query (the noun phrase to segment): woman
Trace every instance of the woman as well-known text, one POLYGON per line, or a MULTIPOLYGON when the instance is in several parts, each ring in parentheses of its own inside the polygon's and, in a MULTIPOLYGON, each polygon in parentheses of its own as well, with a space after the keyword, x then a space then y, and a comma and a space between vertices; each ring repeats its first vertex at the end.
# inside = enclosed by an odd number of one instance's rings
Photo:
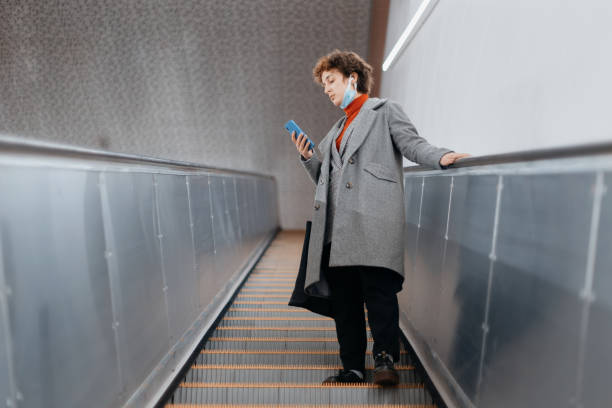
POLYGON ((367 337, 363 303, 367 306, 369 323, 374 341, 374 383, 384 385, 395 385, 400 381, 393 362, 400 361, 398 295, 403 283, 403 229, 405 221, 404 208, 402 155, 414 162, 441 169, 468 155, 432 146, 420 137, 398 103, 368 96, 372 86, 372 68, 356 53, 336 50, 320 59, 313 70, 314 80, 323 86, 332 103, 344 110, 345 115, 338 120, 318 145, 322 158, 308 148, 307 136, 291 134, 300 156, 301 162, 316 186, 305 285, 305 292, 312 296, 330 296, 343 367, 338 374, 327 378, 323 383, 360 382, 364 380, 367 337))

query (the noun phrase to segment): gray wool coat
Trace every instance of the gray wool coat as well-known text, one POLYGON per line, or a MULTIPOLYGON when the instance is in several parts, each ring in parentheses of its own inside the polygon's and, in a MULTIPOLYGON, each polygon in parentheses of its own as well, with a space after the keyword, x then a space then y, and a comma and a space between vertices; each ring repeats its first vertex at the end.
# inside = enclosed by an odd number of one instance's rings
MULTIPOLYGON (((336 200, 334 208, 329 266, 362 265, 384 267, 396 272, 403 278, 404 230, 405 218, 402 155, 416 163, 440 169, 439 159, 451 150, 432 146, 420 137, 399 103, 390 100, 371 97, 366 101, 351 124, 352 134, 342 154, 342 167, 340 172, 335 172, 336 200)), ((313 156, 306 161, 300 154, 301 163, 316 186, 313 207, 312 221, 305 281, 305 293, 316 296, 329 296, 329 288, 325 279, 321 279, 321 262, 327 219, 330 174, 332 155, 336 139, 343 127, 347 116, 342 116, 319 144, 320 159, 315 149, 313 156)))

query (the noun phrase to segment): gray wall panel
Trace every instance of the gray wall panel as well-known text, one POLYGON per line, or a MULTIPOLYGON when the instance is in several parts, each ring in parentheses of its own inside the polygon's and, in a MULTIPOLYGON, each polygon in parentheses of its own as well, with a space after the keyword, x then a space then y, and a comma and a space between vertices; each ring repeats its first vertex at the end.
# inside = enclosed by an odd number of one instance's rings
MULTIPOLYGON (((14 404, 16 399, 14 394, 14 390, 12 386, 13 378, 12 361, 8 360, 13 357, 9 351, 12 350, 12 340, 8 332, 8 307, 6 304, 6 296, 3 292, 2 296, 0 308, 2 315, 0 323, 0 396, 1 400, 6 402, 7 406, 14 404)), ((2 261, 0 255, 0 268, 2 268, 2 261)))
POLYGON ((234 188, 234 177, 225 177, 223 181, 223 188, 225 200, 225 214, 227 221, 229 236, 229 244, 232 248, 232 254, 230 257, 230 270, 234 271, 238 269, 242 260, 239 256, 241 246, 239 221, 236 203, 236 196, 234 188))
POLYGON ((211 199, 208 175, 189 176, 190 189, 191 207, 196 262, 199 294, 199 307, 201 309, 209 303, 224 282, 215 278, 223 276, 215 273, 214 262, 214 241, 211 211, 211 199))
POLYGON ((528 271, 537 278, 545 280, 573 293, 577 293, 583 286, 595 180, 595 174, 564 174, 565 175, 504 176, 499 228, 497 261, 516 269, 528 271))
POLYGON ((489 334, 487 341, 481 390, 481 401, 484 407, 495 401, 498 406, 514 406, 529 401, 535 405, 556 406, 565 404, 575 396, 576 372, 579 337, 575 335, 580 326, 581 308, 578 296, 584 281, 595 178, 593 174, 565 174, 567 175, 504 176, 496 255, 490 299, 489 334))
POLYGON ((585 296, 583 300, 583 317, 585 325, 585 337, 580 349, 585 356, 583 366, 577 368, 584 379, 580 389, 580 395, 586 406, 596 407, 604 401, 611 401, 610 392, 609 369, 612 365, 612 354, 610 345, 612 337, 612 250, 612 196, 610 188, 612 187, 612 173, 605 173, 604 195, 601 204, 601 215, 597 239, 597 253, 592 284, 592 297, 585 296))
POLYGON ((442 266, 444 246, 444 237, 447 219, 451 177, 426 177, 424 181, 422 203, 420 213, 420 228, 418 234, 414 266, 414 273, 410 281, 406 284, 410 285, 413 305, 412 319, 425 338, 434 345, 440 341, 438 328, 439 308, 438 303, 431 303, 429 299, 441 298, 446 295, 441 292, 442 288, 442 266))
POLYGON ((23 400, 20 405, 28 407, 53 406, 76 407, 86 406, 93 400, 101 406, 111 406, 116 404, 119 391, 117 357, 112 326, 113 321, 108 273, 106 264, 104 234, 97 173, 80 171, 3 168, 0 172, 0 190, 2 194, 0 209, 0 228, 2 236, 3 264, 6 285, 10 288, 9 311, 17 389, 22 395, 23 400), (84 359, 96 362, 96 368, 87 370, 88 375, 83 375, 84 359))
POLYGON ((271 205, 272 199, 260 196, 271 193, 275 180, 256 175, 223 172, 167 161, 155 162, 134 156, 131 160, 90 150, 86 156, 70 149, 36 144, 37 150, 17 143, 11 149, 0 151, 0 377, 0 396, 10 404, 17 400, 19 407, 65 407, 152 406, 157 401, 213 322, 222 307, 276 232, 278 225, 271 225, 270 207, 259 209, 266 216, 259 221, 260 233, 245 227, 251 237, 250 246, 243 245, 242 230, 254 202, 271 205), (258 179, 265 179, 265 188, 254 190, 258 179), (245 217, 241 216, 240 208, 246 208, 245 217), (240 200, 251 200, 245 206, 240 200), (237 177, 245 182, 234 183, 237 177), (45 155, 53 149, 52 157, 45 155))
POLYGON ((168 315, 161 264, 161 255, 159 246, 153 174, 117 173, 105 173, 101 181, 104 202, 107 207, 105 232, 108 245, 107 250, 113 255, 109 260, 111 271, 117 278, 116 284, 113 288, 119 344, 122 390, 125 391, 136 388, 153 369, 170 348, 168 315), (144 345, 142 338, 149 339, 144 345))
POLYGON ((228 218, 226 214, 225 194, 223 184, 223 176, 210 175, 212 204, 213 229, 215 244, 215 268, 216 272, 225 276, 231 263, 230 242, 231 227, 228 223, 228 218))
POLYGON ((406 191, 407 231, 416 231, 418 243, 408 295, 400 294, 401 316, 440 388, 445 390, 457 386, 467 401, 482 407, 549 406, 606 406, 612 397, 605 381, 612 340, 612 331, 608 330, 612 317, 611 288, 609 246, 612 215, 603 175, 596 167, 607 162, 586 159, 538 161, 528 167, 504 166, 426 173, 419 227, 413 224, 415 218, 413 190, 424 176, 406 172, 406 191), (442 196, 452 178, 449 214, 442 210, 450 201, 442 196))
POLYGON ((411 300, 413 296, 418 296, 416 285, 412 284, 415 282, 415 274, 416 250, 419 229, 418 224, 419 220, 423 177, 407 177, 405 180, 405 189, 406 223, 404 231, 405 242, 404 259, 404 270, 405 280, 403 286, 404 289, 398 294, 399 301, 406 306, 405 312, 413 315, 412 308, 416 305, 411 300))
POLYGON ((242 177, 236 177, 236 189, 238 198, 237 200, 239 207, 239 214, 243 246, 248 254, 254 246, 253 234, 251 222, 252 222, 250 211, 251 207, 250 198, 248 187, 248 178, 242 177))
POLYGON ((490 263, 489 254, 491 250, 498 178, 497 176, 455 176, 453 182, 451 205, 446 246, 444 253, 441 296, 439 300, 440 313, 439 328, 440 333, 438 354, 443 362, 453 373, 466 394, 471 398, 475 397, 483 339, 482 321, 484 321, 490 263))
POLYGON ((194 251, 191 236, 186 176, 155 175, 161 240, 163 269, 166 277, 168 305, 168 313, 170 324, 170 341, 173 345, 196 318, 199 301, 197 272, 194 265, 194 251))

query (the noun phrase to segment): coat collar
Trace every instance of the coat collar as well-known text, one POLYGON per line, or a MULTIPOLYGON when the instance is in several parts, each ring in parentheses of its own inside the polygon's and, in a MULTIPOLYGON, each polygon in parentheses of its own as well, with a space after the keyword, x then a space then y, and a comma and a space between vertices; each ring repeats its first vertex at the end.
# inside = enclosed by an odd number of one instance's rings
MULTIPOLYGON (((376 116, 376 110, 382 106, 387 102, 387 98, 380 98, 372 97, 365 101, 359 113, 355 119, 356 125, 350 142, 345 153, 347 158, 351 157, 354 153, 363 143, 371 127, 376 116)), ((330 165, 331 155, 331 150, 334 145, 335 138, 343 127, 346 116, 342 116, 337 121, 319 145, 319 149, 322 154, 323 161, 321 170, 327 174, 330 165)), ((343 162, 343 167, 349 161, 347 160, 343 162)))
MULTIPOLYGON (((358 134, 363 134, 357 138, 355 138, 355 134, 351 137, 353 138, 349 147, 348 157, 362 144, 365 139, 365 135, 371 126, 374 115, 370 114, 373 112, 365 112, 376 110, 387 102, 387 98, 381 98, 371 97, 365 101, 358 116, 359 116, 363 113, 370 118, 363 123, 359 123, 355 131, 358 134), (362 129, 365 127, 367 127, 363 133, 362 129), (356 147, 354 148, 350 147, 351 145, 356 147)), ((319 149, 323 155, 324 159, 331 152, 331 148, 334 140, 344 123, 346 116, 342 116, 337 121, 332 127, 332 128, 321 142, 319 149)))
MULTIPOLYGON (((369 98, 362 107, 361 110, 355 119, 357 121, 351 140, 346 149, 345 153, 347 158, 350 158, 354 153, 363 143, 370 132, 369 132, 377 115, 375 111, 387 102, 385 98, 369 98)), ((343 162, 345 166, 347 161, 343 162)))

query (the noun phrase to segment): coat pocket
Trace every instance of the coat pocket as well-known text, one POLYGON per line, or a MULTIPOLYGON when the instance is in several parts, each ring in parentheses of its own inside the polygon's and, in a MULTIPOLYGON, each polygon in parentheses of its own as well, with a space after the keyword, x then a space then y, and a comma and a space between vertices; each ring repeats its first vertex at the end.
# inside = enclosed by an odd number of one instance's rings
POLYGON ((372 162, 364 166, 364 170, 372 175, 377 178, 397 183, 399 181, 397 176, 393 170, 383 165, 376 163, 372 162))

